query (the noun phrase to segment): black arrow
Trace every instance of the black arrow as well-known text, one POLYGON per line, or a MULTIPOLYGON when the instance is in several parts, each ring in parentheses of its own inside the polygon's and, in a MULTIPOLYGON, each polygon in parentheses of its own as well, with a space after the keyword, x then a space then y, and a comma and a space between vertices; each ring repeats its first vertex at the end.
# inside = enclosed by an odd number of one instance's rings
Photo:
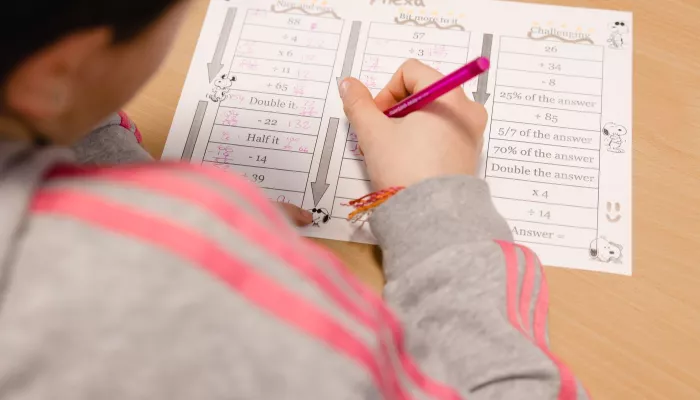
POLYGON ((236 14, 236 8, 229 8, 227 12, 216 48, 211 63, 207 64, 210 84, 214 80, 223 67, 222 61, 225 50, 227 46, 232 29, 236 14))
MULTIPOLYGON (((489 71, 487 70, 478 77, 477 91, 473 93, 475 101, 483 105, 487 102, 490 96, 490 93, 487 93, 489 71)), ((493 34, 484 34, 482 48, 482 56, 490 59, 492 48, 493 34)))
POLYGON ((330 186, 327 182, 327 178, 338 129, 340 120, 337 118, 330 118, 326 136, 323 148, 320 162, 315 182, 310 183, 314 202, 314 206, 317 206, 329 188, 330 186))
POLYGON ((198 135, 200 131, 208 105, 208 101, 199 101, 187 139, 184 147, 182 156, 181 160, 186 161, 190 161, 197 141, 198 135))

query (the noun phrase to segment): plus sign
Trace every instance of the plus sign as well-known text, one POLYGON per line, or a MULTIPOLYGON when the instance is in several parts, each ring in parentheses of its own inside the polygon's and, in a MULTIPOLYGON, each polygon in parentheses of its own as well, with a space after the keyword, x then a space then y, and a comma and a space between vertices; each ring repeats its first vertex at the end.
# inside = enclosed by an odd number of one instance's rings
POLYGON ((409 53, 413 54, 415 52, 413 48, 412 47, 409 51, 409 53))
POLYGON ((529 210, 529 213, 531 216, 535 214, 536 213, 532 210, 529 210))
POLYGON ((536 116, 537 119, 540 119, 541 117, 540 113, 539 115, 538 113, 536 116))
POLYGON ((274 66, 276 67, 273 67, 273 71, 276 72, 278 71, 278 67, 274 66))
POLYGON ((269 88, 271 88, 273 85, 270 83, 268 83, 267 86, 269 88))

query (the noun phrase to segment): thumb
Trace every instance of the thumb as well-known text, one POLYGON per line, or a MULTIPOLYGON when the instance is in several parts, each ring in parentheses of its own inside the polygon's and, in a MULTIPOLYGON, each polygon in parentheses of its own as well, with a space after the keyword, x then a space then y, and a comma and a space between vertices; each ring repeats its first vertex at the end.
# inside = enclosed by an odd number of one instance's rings
POLYGON ((340 93, 343 103, 345 113, 350 122, 358 133, 362 141, 363 136, 376 129, 382 124, 386 123, 387 118, 381 110, 377 107, 371 94, 365 85, 358 80, 353 78, 346 78, 342 82, 339 88, 340 93))

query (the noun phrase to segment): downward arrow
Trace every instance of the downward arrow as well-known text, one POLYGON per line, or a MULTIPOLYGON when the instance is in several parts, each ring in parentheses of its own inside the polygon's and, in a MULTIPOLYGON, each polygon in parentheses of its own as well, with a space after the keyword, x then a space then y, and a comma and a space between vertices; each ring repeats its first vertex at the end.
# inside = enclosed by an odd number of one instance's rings
POLYGON ((199 101, 188 136, 186 143, 183 150, 182 159, 184 161, 191 161, 192 156, 203 121, 207 110, 208 102, 206 101, 199 101))
POLYGON ((330 118, 330 120, 323 148, 320 162, 315 182, 310 183, 315 207, 318 205, 330 186, 327 182, 327 178, 338 129, 340 120, 337 118, 330 118))
POLYGON ((341 72, 341 76, 336 78, 338 87, 343 80, 351 75, 352 69, 356 54, 362 23, 361 21, 353 21, 352 25, 345 57, 343 66, 341 72))
MULTIPOLYGON (((477 87, 477 91, 473 93, 475 101, 483 105, 487 102, 491 94, 487 92, 488 85, 489 69, 479 76, 478 81, 477 87)), ((482 56, 490 59, 492 48, 493 34, 484 34, 483 40, 482 51, 482 56)))
POLYGON ((232 29, 236 14, 236 8, 229 8, 227 12, 216 48, 211 63, 207 63, 208 73, 210 83, 214 80, 223 67, 222 61, 225 50, 227 46, 232 29))

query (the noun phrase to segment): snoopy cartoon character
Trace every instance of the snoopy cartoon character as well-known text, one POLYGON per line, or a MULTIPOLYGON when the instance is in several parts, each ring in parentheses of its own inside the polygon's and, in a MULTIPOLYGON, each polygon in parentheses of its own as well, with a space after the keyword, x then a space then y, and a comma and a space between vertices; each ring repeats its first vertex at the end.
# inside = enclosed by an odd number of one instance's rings
POLYGON ((589 252, 591 259, 606 263, 621 263, 622 251, 623 247, 620 245, 609 241, 604 237, 600 237, 600 238, 593 240, 590 245, 589 252))
POLYGON ((619 49, 623 48, 626 40, 626 36, 629 32, 629 28, 624 22, 618 21, 609 24, 610 36, 608 39, 609 47, 613 49, 619 49))
POLYGON ((608 147, 608 151, 615 153, 622 153, 625 151, 620 147, 622 147, 623 141, 622 136, 627 135, 627 129, 624 127, 611 122, 606 124, 603 128, 602 134, 604 138, 605 143, 608 147))
POLYGON ((228 94, 233 84, 236 80, 236 77, 230 74, 225 74, 215 80, 214 85, 211 92, 208 96, 212 101, 216 102, 220 102, 228 98, 228 94))
POLYGON ((311 226, 320 227, 320 223, 326 224, 330 222, 331 216, 330 218, 330 214, 326 209, 322 208, 315 208, 311 210, 311 211, 313 215, 313 225, 311 226))

